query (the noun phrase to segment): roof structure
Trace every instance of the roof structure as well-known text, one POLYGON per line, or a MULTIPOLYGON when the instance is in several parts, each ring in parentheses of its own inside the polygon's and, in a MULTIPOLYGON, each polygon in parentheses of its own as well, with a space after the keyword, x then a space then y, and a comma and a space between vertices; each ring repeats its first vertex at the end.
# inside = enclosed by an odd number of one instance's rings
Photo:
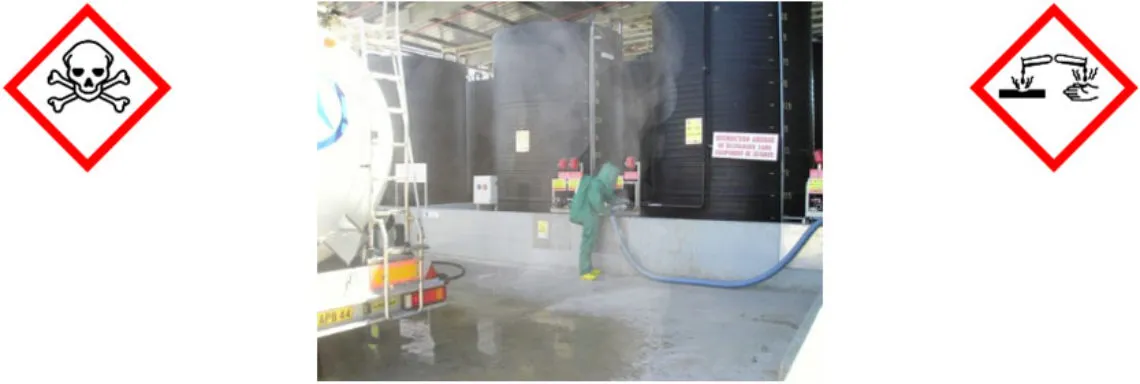
MULTIPOLYGON (((624 54, 629 59, 653 50, 653 23, 652 12, 657 3, 653 2, 485 2, 477 3, 455 2, 400 2, 399 12, 395 12, 396 2, 320 2, 321 7, 335 10, 343 19, 363 21, 373 27, 380 25, 386 14, 389 24, 398 16, 404 43, 408 50, 415 53, 449 58, 479 69, 489 70, 492 64, 491 43, 493 34, 501 28, 532 21, 559 20, 588 23, 591 19, 614 26, 619 19, 624 41, 624 54)), ((822 4, 816 1, 813 5, 813 34, 816 40, 822 40, 822 4)), ((366 32, 368 40, 383 39, 385 32, 377 29, 366 32)))

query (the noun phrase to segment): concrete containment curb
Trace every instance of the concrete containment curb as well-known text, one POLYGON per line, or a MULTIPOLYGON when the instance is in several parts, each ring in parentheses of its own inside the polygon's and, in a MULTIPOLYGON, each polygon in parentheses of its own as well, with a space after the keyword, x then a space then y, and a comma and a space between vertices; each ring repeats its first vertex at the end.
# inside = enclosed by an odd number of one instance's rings
POLYGON ((816 299, 802 321, 800 322, 800 326, 790 342, 782 360, 780 365, 779 376, 778 380, 783 381, 787 379, 787 377, 798 354, 805 341, 807 336, 814 324, 815 318, 819 311, 822 304, 822 291, 816 299))

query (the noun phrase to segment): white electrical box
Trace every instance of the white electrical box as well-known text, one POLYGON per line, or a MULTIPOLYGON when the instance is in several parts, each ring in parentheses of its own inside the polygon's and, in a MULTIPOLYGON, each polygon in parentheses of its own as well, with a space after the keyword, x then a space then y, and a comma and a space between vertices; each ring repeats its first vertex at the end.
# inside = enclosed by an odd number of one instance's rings
POLYGON ((413 183, 427 183, 427 168, 426 163, 412 163, 410 167, 403 163, 395 164, 395 177, 398 183, 412 182, 413 183), (409 167, 411 169, 410 176, 408 171, 409 167))
POLYGON ((477 205, 496 205, 498 196, 497 193, 497 176, 483 175, 473 177, 473 203, 477 205))

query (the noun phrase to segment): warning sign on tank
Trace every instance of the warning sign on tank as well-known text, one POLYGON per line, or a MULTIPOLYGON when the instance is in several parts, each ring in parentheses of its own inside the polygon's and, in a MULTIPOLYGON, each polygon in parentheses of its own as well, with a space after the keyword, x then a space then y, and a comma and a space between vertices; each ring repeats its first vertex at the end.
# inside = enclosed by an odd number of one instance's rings
POLYGON ((685 145, 698 145, 702 143, 703 130, 702 123, 702 118, 698 117, 693 118, 689 118, 685 120, 685 145))
POLYGON ((776 134, 754 133, 724 132, 714 132, 712 158, 718 158, 761 161, 778 161, 779 136, 776 134))
POLYGON ((516 153, 528 153, 530 148, 530 136, 528 130, 517 130, 516 133, 516 153))
POLYGON ((538 220, 537 223, 537 237, 540 239, 549 239, 549 222, 544 220, 538 220))

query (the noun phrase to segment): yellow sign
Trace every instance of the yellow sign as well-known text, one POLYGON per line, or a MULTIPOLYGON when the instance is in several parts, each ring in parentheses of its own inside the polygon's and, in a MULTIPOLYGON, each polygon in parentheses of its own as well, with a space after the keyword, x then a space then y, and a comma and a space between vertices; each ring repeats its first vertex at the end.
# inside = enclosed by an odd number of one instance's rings
POLYGON ((702 143, 703 139, 703 120, 699 117, 694 118, 689 118, 685 120, 685 145, 698 145, 702 143))
POLYGON ((579 184, 580 179, 575 178, 569 180, 570 188, 571 191, 577 191, 579 184))
POLYGON ((808 193, 823 193, 823 179, 809 179, 808 186, 808 193))
MULTIPOLYGON (((370 309, 372 313, 382 313, 384 309, 384 304, 383 299, 378 299, 370 302, 370 309)), ((398 299, 393 297, 389 299, 389 309, 390 311, 398 309, 398 299)))
POLYGON ((620 176, 617 179, 616 185, 616 189, 620 190, 624 188, 624 177, 620 176))
POLYGON ((537 223, 537 235, 539 239, 549 239, 549 222, 544 220, 538 220, 537 223))
POLYGON ((530 135, 528 130, 517 130, 516 133, 516 153, 528 153, 530 148, 530 135))
POLYGON ((554 178, 556 179, 552 179, 552 187, 554 191, 562 191, 566 190, 567 187, 567 183, 565 179, 564 179, 554 178))
POLYGON ((336 324, 349 320, 353 317, 355 310, 353 306, 347 306, 318 313, 318 327, 336 324))

